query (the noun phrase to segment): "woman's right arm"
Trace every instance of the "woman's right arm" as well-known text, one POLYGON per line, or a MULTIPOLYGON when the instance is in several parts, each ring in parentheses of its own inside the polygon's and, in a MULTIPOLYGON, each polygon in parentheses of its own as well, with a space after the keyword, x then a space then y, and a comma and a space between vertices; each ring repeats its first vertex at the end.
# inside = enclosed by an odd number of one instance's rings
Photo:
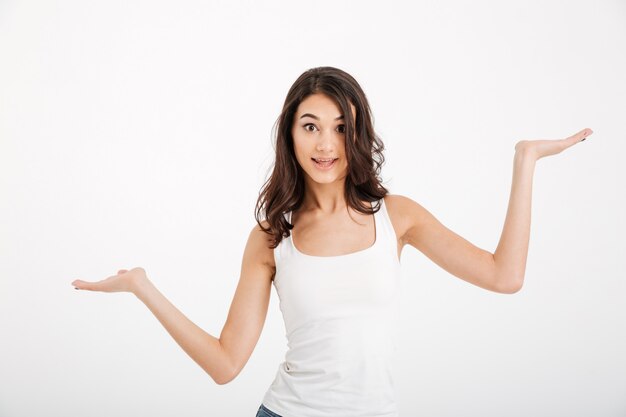
POLYGON ((144 269, 139 267, 128 270, 120 270, 118 274, 97 282, 91 282, 76 280, 72 283, 76 288, 94 291, 115 292, 125 291, 135 294, 149 309, 185 352, 220 385, 227 383, 237 376, 249 358, 258 340, 265 321, 270 298, 271 282, 274 272, 268 257, 272 252, 268 247, 265 233, 256 225, 249 236, 243 256, 240 280, 232 302, 227 321, 219 338, 210 335, 191 321, 160 292, 147 277, 144 269))

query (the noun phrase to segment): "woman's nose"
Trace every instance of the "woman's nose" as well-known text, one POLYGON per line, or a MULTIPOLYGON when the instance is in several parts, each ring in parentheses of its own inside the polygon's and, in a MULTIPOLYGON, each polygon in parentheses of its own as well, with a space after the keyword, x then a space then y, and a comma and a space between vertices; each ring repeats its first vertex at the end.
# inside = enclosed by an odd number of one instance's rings
POLYGON ((333 134, 332 130, 331 132, 324 130, 320 133, 317 145, 318 150, 327 149, 331 148, 332 146, 333 138, 333 134))

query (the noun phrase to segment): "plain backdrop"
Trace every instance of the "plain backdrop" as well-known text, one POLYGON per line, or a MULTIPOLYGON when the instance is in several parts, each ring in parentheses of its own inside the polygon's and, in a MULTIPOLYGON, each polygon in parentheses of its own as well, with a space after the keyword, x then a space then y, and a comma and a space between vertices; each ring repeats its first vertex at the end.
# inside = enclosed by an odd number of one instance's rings
POLYGON ((401 416, 626 417, 625 156, 626 122, 626 3, 622 1, 423 1, 419 2, 329 1, 1 1, 0 6, 0 417, 51 416, 253 416, 287 351, 285 331, 274 287, 263 333, 243 372, 229 384, 219 386, 185 354, 146 307, 131 294, 76 291, 70 283, 77 278, 95 281, 136 266, 144 267, 152 281, 184 314, 212 335, 219 336, 239 279, 242 253, 254 220, 256 198, 274 163, 273 127, 289 87, 304 70, 326 64, 346 70, 358 80, 371 103, 376 129, 386 147, 382 178, 392 194, 409 196, 432 212, 443 224, 481 248, 494 252, 500 237, 508 203, 515 143, 521 139, 561 139, 589 126, 594 135, 562 153, 537 161, 533 186, 531 236, 524 287, 512 295, 490 292, 452 276, 411 246, 404 247, 401 334, 396 381, 401 416))

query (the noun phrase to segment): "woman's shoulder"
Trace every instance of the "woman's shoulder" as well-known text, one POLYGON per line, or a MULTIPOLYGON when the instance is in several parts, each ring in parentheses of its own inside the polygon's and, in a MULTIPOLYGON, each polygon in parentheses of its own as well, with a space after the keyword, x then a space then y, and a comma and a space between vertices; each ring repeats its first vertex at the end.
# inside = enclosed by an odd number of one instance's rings
POLYGON ((402 210, 410 209, 410 206, 418 203, 412 199, 406 196, 398 194, 388 194, 384 196, 384 201, 386 206, 392 206, 394 207, 391 209, 402 210))
MULTIPOLYGON (((261 229, 258 223, 253 226, 249 236, 249 242, 250 250, 254 253, 254 257, 259 260, 263 264, 275 268, 274 254, 273 250, 270 246, 273 241, 273 236, 261 229)), ((270 226, 268 220, 263 220, 259 223, 267 230, 270 226)))
POLYGON ((384 196, 384 201, 386 209, 395 231, 399 239, 402 239, 408 229, 411 225, 411 210, 417 203, 408 197, 398 194, 388 194, 384 196))
POLYGON ((384 201, 386 208, 390 211, 397 212, 401 212, 406 209, 407 205, 413 200, 405 196, 398 194, 388 194, 384 196, 384 201))

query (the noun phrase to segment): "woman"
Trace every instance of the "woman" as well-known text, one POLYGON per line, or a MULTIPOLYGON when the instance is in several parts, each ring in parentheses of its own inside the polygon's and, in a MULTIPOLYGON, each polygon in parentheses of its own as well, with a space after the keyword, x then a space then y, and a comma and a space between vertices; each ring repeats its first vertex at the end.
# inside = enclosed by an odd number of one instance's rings
POLYGON ((141 267, 125 270, 96 283, 76 279, 72 284, 78 289, 109 292, 125 291, 133 293, 147 306, 186 353, 219 384, 229 383, 241 372, 256 345, 266 318, 272 282, 279 296, 289 348, 257 412, 257 416, 311 417, 320 416, 398 416, 393 387, 392 359, 395 347, 401 252, 406 243, 414 247, 452 275, 490 291, 511 294, 522 288, 529 242, 532 176, 537 159, 559 153, 593 134, 589 128, 565 139, 521 141, 516 144, 511 194, 503 232, 494 254, 477 247, 441 224, 430 212, 408 197, 389 194, 378 176, 384 162, 382 141, 374 132, 369 104, 359 84, 348 73, 332 67, 317 67, 304 72, 289 90, 278 123, 275 169, 264 186, 256 205, 256 225, 250 232, 243 256, 240 279, 220 338, 210 335, 190 321, 157 290, 141 267), (264 211, 266 219, 260 221, 260 211, 264 211))

